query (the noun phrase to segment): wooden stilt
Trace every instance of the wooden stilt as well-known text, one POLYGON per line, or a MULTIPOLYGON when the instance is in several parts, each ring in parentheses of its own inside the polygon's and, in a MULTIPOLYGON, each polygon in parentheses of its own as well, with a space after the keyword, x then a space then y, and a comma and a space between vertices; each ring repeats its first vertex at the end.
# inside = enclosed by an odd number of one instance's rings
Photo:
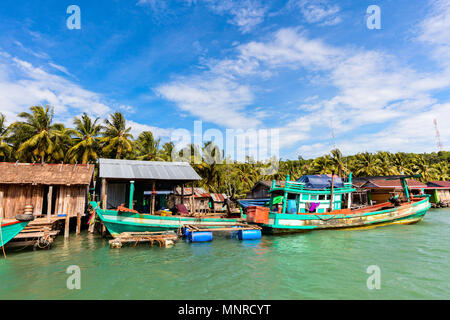
POLYGON ((49 188, 47 196, 47 222, 49 222, 51 221, 52 203, 53 186, 49 186, 49 188))
POLYGON ((0 218, 5 218, 5 217, 3 206, 4 196, 4 192, 2 189, 0 192, 0 218))
POLYGON ((192 182, 192 188, 191 203, 191 211, 193 215, 195 212, 195 206, 194 191, 194 182, 192 182))
POLYGON ((151 210, 151 214, 154 214, 155 212, 155 203, 156 189, 156 185, 154 180, 152 183, 152 201, 151 210))
POLYGON ((79 235, 81 231, 81 216, 80 212, 77 212, 77 221, 76 234, 79 235))

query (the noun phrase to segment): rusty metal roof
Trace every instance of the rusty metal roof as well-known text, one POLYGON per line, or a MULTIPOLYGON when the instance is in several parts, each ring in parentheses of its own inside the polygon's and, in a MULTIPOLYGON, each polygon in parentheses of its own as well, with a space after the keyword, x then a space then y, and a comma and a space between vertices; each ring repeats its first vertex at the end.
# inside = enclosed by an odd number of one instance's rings
POLYGON ((201 180, 201 178, 190 165, 189 163, 183 162, 142 161, 134 160, 127 160, 107 159, 101 158, 99 161, 99 178, 124 179, 169 180, 190 181, 201 180))
POLYGON ((32 184, 36 185, 40 184, 47 185, 90 185, 94 170, 94 165, 70 164, 41 164, 19 163, 14 163, 0 162, 0 184, 32 184))
POLYGON ((435 188, 446 189, 450 188, 450 181, 431 181, 427 183, 427 186, 430 188, 435 188))
POLYGON ((211 193, 210 195, 213 201, 216 202, 224 202, 227 198, 226 194, 215 193, 211 193))
MULTIPOLYGON (((194 197, 197 198, 209 198, 210 196, 210 195, 204 188, 198 187, 194 187, 194 197)), ((188 196, 192 195, 192 188, 188 187, 184 187, 184 196, 188 196)), ((181 195, 181 187, 177 187, 176 189, 176 193, 177 195, 181 195)))

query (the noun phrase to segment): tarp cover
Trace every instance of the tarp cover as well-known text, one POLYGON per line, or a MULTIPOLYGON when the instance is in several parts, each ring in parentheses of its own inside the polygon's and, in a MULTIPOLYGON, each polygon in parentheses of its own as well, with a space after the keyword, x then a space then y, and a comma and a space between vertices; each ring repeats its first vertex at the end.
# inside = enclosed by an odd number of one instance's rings
MULTIPOLYGON (((330 188, 331 186, 331 175, 323 174, 319 175, 305 175, 301 177, 297 180, 295 181, 304 183, 306 188, 319 189, 330 188)), ((334 178, 334 187, 338 188, 342 188, 343 184, 342 180, 339 176, 335 175, 334 178)))
POLYGON ((238 200, 239 204, 245 209, 250 206, 264 206, 268 203, 270 202, 270 198, 266 198, 262 199, 248 199, 238 200))

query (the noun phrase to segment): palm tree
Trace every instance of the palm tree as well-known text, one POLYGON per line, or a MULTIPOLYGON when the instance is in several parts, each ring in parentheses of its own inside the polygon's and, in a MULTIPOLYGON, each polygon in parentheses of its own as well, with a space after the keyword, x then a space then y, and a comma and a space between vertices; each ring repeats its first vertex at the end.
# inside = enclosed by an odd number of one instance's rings
POLYGON ((0 159, 3 161, 8 161, 11 157, 13 148, 12 147, 8 142, 9 134, 11 130, 11 126, 6 126, 5 121, 6 118, 4 114, 0 113, 0 159))
POLYGON ((138 140, 138 155, 137 160, 148 160, 152 161, 159 160, 163 160, 158 156, 158 151, 160 139, 155 140, 151 131, 144 131, 139 135, 138 140))
POLYGON ((62 124, 54 124, 53 140, 54 144, 54 149, 50 157, 48 157, 48 162, 59 162, 65 159, 69 149, 73 146, 73 142, 72 137, 75 133, 75 130, 71 128, 67 128, 62 124))
POLYGON ((449 179, 450 175, 450 170, 449 166, 447 162, 442 161, 432 166, 435 170, 435 180, 446 181, 449 179))
POLYGON ((74 135, 75 135, 74 142, 74 146, 69 149, 67 153, 67 159, 71 162, 81 162, 83 165, 91 161, 95 162, 98 157, 99 143, 99 139, 98 137, 102 128, 100 124, 97 124, 99 118, 97 117, 94 121, 84 112, 81 118, 75 117, 73 122, 75 126, 74 135))
POLYGON ((116 112, 110 115, 110 120, 106 119, 105 122, 106 125, 103 132, 103 136, 100 141, 103 145, 102 152, 117 159, 122 159, 127 153, 131 153, 133 149, 133 141, 130 141, 133 137, 130 133, 131 127, 126 128, 126 120, 121 112, 116 112))
POLYGON ((159 157, 165 161, 172 161, 172 154, 175 147, 174 143, 172 142, 166 142, 159 151, 159 157))
POLYGON ((354 164, 355 168, 355 175, 358 176, 374 176, 379 175, 381 171, 380 160, 379 158, 372 154, 367 152, 363 153, 359 153, 355 156, 355 160, 354 164))
POLYGON ((329 155, 324 155, 326 156, 319 157, 317 158, 313 161, 311 169, 314 174, 326 174, 337 171, 336 164, 329 155))
POLYGON ((421 179, 419 179, 423 182, 427 182, 433 179, 431 178, 436 175, 437 170, 430 165, 423 155, 416 155, 416 156, 413 160, 413 170, 415 174, 421 174, 421 179))
POLYGON ((396 168, 393 166, 392 161, 392 155, 390 152, 378 151, 375 156, 379 159, 380 174, 387 175, 392 175, 396 174, 396 168))
POLYGON ((13 125, 14 134, 17 134, 17 138, 22 141, 17 151, 20 157, 29 160, 38 159, 43 163, 44 163, 46 156, 51 157, 55 149, 54 136, 55 129, 58 129, 58 125, 52 124, 54 109, 46 105, 45 107, 39 106, 30 107, 31 113, 23 112, 19 113, 18 117, 22 118, 26 121, 16 122, 13 125))
POLYGON ((392 155, 391 160, 391 165, 393 166, 395 175, 407 174, 411 174, 412 173, 411 166, 411 162, 408 158, 408 156, 404 153, 400 152, 392 155))
POLYGON ((340 177, 342 177, 347 174, 348 174, 348 170, 346 168, 344 161, 345 161, 341 151, 337 148, 332 150, 331 151, 331 164, 332 166, 340 177))

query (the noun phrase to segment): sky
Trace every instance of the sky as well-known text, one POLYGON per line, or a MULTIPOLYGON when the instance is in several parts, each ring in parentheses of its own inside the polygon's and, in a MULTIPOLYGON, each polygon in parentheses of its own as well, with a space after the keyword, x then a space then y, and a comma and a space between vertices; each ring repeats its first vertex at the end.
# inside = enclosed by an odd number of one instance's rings
POLYGON ((2 0, 0 4, 0 110, 10 123, 17 120, 17 113, 28 110, 30 106, 47 104, 55 107, 55 121, 71 126, 74 117, 85 113, 103 119, 116 110, 124 113, 135 137, 143 130, 150 130, 164 142, 178 129, 194 130, 194 121, 202 121, 202 130, 276 130, 279 141, 279 156, 284 159, 309 158, 324 155, 336 146, 346 155, 369 151, 439 152, 434 122, 436 118, 443 150, 450 150, 450 0, 361 0, 357 1, 305 0, 124 0, 18 1, 2 0), (80 29, 67 28, 74 11, 66 11, 71 4, 80 7, 80 29), (373 21, 373 11, 366 11, 371 4, 380 7, 380 29, 367 27, 373 21))

